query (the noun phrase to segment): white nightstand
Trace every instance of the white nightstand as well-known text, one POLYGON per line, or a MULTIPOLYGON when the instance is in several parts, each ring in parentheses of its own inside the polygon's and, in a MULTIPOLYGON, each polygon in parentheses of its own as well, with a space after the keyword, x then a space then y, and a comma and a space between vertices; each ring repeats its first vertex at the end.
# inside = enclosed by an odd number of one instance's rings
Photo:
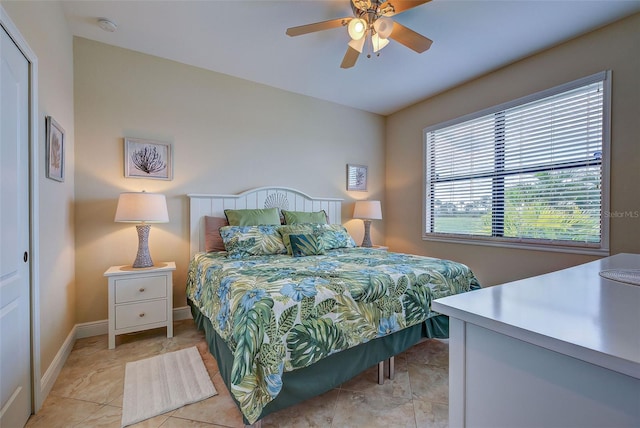
POLYGON ((108 279, 109 320, 108 335, 109 349, 115 349, 115 335, 167 326, 167 338, 173 337, 173 325, 172 312, 173 308, 172 287, 172 274, 176 267, 174 262, 164 262, 150 268, 133 268, 129 266, 112 266, 104 274, 108 279))

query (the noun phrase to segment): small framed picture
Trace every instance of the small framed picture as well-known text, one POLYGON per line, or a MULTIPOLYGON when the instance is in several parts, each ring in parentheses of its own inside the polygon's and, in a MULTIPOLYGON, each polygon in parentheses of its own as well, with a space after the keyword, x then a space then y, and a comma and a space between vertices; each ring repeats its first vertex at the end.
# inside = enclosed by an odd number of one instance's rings
POLYGON ((347 164, 347 187, 346 185, 348 191, 367 191, 367 166, 350 164, 347 164))
POLYGON ((46 177, 60 182, 64 182, 64 170, 65 154, 64 150, 65 146, 65 133, 62 127, 50 116, 46 116, 46 177))
POLYGON ((165 180, 172 180, 173 176, 172 151, 172 144, 140 139, 125 138, 124 143, 124 173, 126 178, 141 178, 165 180))

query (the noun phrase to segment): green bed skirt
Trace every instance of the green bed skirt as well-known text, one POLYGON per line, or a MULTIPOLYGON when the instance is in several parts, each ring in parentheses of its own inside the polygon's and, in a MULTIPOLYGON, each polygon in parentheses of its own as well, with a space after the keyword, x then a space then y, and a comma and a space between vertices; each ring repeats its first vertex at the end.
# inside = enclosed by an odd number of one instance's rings
MULTIPOLYGON (((267 415, 321 394, 334 388, 370 367, 404 351, 424 338, 448 338, 449 325, 448 316, 439 315, 426 321, 387 336, 375 339, 363 344, 329 356, 308 367, 290 372, 285 372, 282 377, 283 386, 278 396, 263 409, 260 419, 267 415)), ((233 356, 226 344, 214 330, 209 319, 200 312, 198 308, 188 301, 197 328, 204 331, 210 351, 217 361, 221 376, 229 390, 231 372, 233 363, 233 356)), ((243 414, 244 423, 248 423, 243 414)))

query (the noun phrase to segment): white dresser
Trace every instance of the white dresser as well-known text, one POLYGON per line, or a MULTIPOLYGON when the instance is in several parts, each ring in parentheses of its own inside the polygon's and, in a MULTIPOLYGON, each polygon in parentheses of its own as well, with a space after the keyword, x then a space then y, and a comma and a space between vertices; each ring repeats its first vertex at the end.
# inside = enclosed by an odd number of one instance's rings
POLYGON ((109 322, 108 335, 109 349, 115 348, 115 336, 121 334, 161 327, 167 327, 167 337, 173 337, 173 324, 172 313, 173 307, 172 274, 176 267, 174 262, 165 262, 150 268, 133 268, 129 266, 112 266, 103 274, 108 278, 109 296, 109 322))
POLYGON ((603 270, 640 269, 640 254, 619 254, 604 259, 552 273, 436 300, 432 304, 433 310, 450 316, 449 410, 451 427, 640 427, 640 286, 606 279, 598 274, 603 270))

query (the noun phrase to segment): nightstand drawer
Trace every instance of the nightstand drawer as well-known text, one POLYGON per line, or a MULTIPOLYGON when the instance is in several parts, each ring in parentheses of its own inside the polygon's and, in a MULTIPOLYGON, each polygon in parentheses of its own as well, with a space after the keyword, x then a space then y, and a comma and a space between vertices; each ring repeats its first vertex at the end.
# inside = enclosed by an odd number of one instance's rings
POLYGON ((167 297, 167 275, 149 276, 148 277, 138 278, 117 279, 115 282, 115 302, 118 303, 139 301, 167 297))
POLYGON ((155 301, 138 303, 116 306, 115 311, 115 329, 121 329, 159 322, 163 322, 167 320, 167 300, 159 300, 155 301))

